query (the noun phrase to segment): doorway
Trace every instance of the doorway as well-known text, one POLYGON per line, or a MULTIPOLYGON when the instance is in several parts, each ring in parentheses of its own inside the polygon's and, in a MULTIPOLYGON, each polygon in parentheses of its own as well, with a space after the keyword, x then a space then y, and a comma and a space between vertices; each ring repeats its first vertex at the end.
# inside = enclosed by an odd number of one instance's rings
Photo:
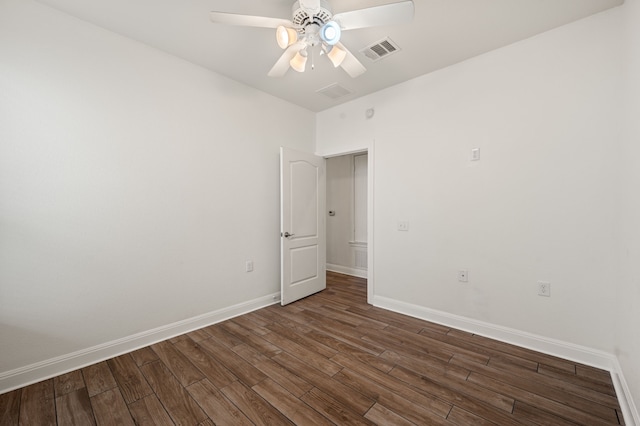
POLYGON ((366 255, 367 268, 365 277, 367 280, 367 303, 373 304, 373 300, 375 284, 375 271, 374 240, 375 236, 373 231, 374 217, 374 205, 375 157, 374 140, 361 142, 357 144, 358 148, 351 150, 318 153, 322 155, 327 161, 335 157, 341 157, 350 155, 367 154, 367 207, 366 212, 367 220, 366 255))
MULTIPOLYGON (((325 282, 326 256, 326 236, 325 225, 329 217, 329 210, 325 205, 326 161, 333 157, 352 156, 354 174, 357 167, 360 186, 357 196, 363 199, 366 192, 366 201, 358 204, 358 213, 353 205, 351 211, 354 222, 357 214, 360 218, 357 232, 355 228, 346 235, 353 236, 349 240, 354 258, 363 271, 358 274, 367 280, 367 302, 372 304, 374 295, 373 216, 373 190, 374 174, 373 143, 358 150, 328 154, 313 155, 284 148, 281 148, 281 267, 281 303, 285 304, 316 291, 320 291, 323 286, 289 300, 283 296, 286 290, 297 287, 302 283, 319 279, 325 282), (313 173, 293 173, 305 183, 312 175, 318 177, 317 183, 322 182, 322 194, 318 193, 318 201, 310 211, 308 202, 310 190, 293 191, 300 196, 293 197, 286 191, 299 185, 292 184, 285 170, 309 170, 310 167, 317 171, 313 173), (310 238, 312 234, 322 238, 322 247, 316 256, 292 256, 309 250, 301 250, 307 247, 295 247, 295 254, 292 250, 291 243, 310 238), (297 232, 301 222, 292 219, 302 214, 304 219, 312 210, 318 214, 307 222, 322 225, 315 233, 297 232), (311 258, 318 260, 317 268, 311 268, 311 258), (285 159, 285 152, 289 153, 293 157, 285 159), (322 160, 317 166, 313 165, 316 159, 322 160), (284 274, 292 271, 301 273, 284 274), (363 269, 366 264, 366 273, 363 269), (301 264, 304 268, 298 268, 301 264), (358 254, 356 249, 360 249, 358 254)), ((341 272, 353 273, 345 270, 341 272)))
POLYGON ((326 242, 327 246, 326 263, 327 270, 367 279, 367 270, 368 260, 367 251, 368 241, 367 222, 368 152, 362 152, 326 158, 326 206, 327 210, 326 229, 326 242))

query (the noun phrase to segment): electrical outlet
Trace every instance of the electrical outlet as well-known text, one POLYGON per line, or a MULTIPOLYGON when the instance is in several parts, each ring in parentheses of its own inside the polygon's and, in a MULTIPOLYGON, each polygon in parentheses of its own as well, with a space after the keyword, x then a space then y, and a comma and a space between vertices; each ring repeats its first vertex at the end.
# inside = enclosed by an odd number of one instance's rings
POLYGON ((550 282, 542 281, 538 281, 538 294, 539 296, 550 297, 550 282))
POLYGON ((471 151, 471 155, 470 160, 473 161, 479 161, 480 159, 480 148, 473 148, 471 151))
POLYGON ((409 229, 409 222, 407 221, 398 221, 398 223, 397 227, 398 231, 408 231, 409 229))
POLYGON ((466 270, 459 270, 458 273, 458 281, 461 282, 468 282, 468 271, 466 270))
POLYGON ((254 269, 254 265, 253 261, 249 260, 250 261, 246 261, 245 266, 245 272, 252 272, 254 269))

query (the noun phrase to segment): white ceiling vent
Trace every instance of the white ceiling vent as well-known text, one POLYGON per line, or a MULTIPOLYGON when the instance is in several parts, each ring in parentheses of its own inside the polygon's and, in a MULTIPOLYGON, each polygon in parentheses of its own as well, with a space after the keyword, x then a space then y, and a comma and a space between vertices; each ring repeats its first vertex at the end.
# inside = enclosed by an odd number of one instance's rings
POLYGON ((337 83, 332 84, 320 89, 315 92, 326 96, 332 99, 337 99, 344 96, 351 94, 352 92, 346 88, 337 83))
POLYGON ((394 53, 401 50, 397 44, 388 37, 384 39, 366 47, 359 51, 367 57, 373 61, 377 61, 394 53))

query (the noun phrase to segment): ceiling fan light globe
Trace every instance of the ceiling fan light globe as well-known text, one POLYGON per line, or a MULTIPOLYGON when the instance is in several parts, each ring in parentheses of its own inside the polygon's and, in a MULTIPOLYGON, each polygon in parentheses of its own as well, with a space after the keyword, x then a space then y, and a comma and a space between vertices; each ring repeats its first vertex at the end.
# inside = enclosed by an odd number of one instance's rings
POLYGON ((333 46, 329 52, 328 51, 327 56, 331 61, 334 67, 336 67, 336 68, 341 65, 345 58, 347 53, 345 50, 341 49, 337 46, 333 46))
POLYGON ((307 59, 307 55, 306 51, 302 50, 297 52, 295 56, 291 59, 290 64, 291 68, 298 72, 304 72, 305 70, 307 59))
POLYGON ((320 36, 323 41, 329 45, 334 45, 339 42, 341 35, 341 31, 340 27, 337 22, 333 21, 329 21, 321 28, 320 32, 320 36))
POLYGON ((285 49, 297 41, 297 33, 294 29, 290 28, 281 25, 276 28, 276 39, 277 43, 280 48, 285 49))

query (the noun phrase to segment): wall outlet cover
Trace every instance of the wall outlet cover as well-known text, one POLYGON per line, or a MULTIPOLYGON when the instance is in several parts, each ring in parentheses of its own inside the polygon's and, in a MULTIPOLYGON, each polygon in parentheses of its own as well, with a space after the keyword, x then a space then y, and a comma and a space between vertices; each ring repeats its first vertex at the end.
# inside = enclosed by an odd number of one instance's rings
POLYGON ((473 161, 479 161, 480 159, 480 148, 472 148, 471 152, 471 156, 470 160, 473 161))
POLYGON ((538 281, 538 294, 539 296, 550 297, 550 282, 544 281, 538 281))

